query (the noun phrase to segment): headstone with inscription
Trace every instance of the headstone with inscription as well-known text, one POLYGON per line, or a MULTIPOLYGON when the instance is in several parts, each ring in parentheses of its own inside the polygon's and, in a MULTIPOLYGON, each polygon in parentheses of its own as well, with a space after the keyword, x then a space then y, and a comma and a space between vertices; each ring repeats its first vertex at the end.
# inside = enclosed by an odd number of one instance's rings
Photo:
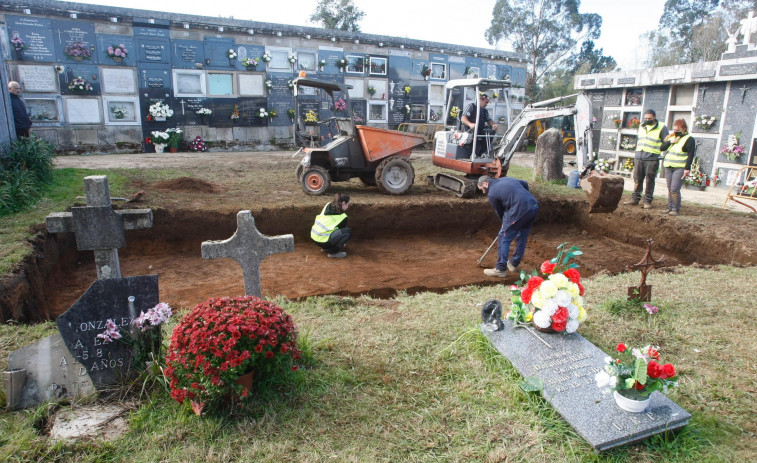
POLYGON ((95 36, 94 23, 85 21, 59 20, 55 19, 52 22, 52 29, 56 47, 58 60, 65 63, 81 61, 96 64, 100 62, 99 57, 96 52, 96 41, 95 36), (82 50, 86 50, 90 53, 81 53, 82 50))
POLYGON ((530 327, 514 328, 511 320, 505 320, 505 329, 493 332, 482 330, 498 351, 508 359, 524 378, 537 377, 543 385, 542 395, 571 426, 594 448, 600 451, 643 439, 659 433, 676 429, 686 425, 691 417, 689 413, 659 392, 652 393, 650 405, 644 413, 632 413, 624 411, 617 406, 611 394, 605 393, 597 387, 594 378, 595 374, 604 368, 606 354, 576 332, 568 335, 539 333, 530 327))
POLYGON ((17 69, 18 71, 19 81, 23 86, 25 92, 57 92, 58 88, 57 75, 54 67, 50 65, 19 65, 17 69))
POLYGON ((136 37, 136 55, 138 63, 167 64, 171 64, 171 50, 170 43, 168 39, 141 37, 136 37))
POLYGON ((203 43, 206 68, 215 69, 226 69, 235 68, 238 60, 238 55, 232 59, 227 54, 229 50, 233 50, 236 54, 236 47, 233 40, 224 38, 220 38, 206 37, 203 43))
POLYGON ((99 67, 87 62, 87 64, 77 63, 67 63, 58 75, 60 85, 61 93, 65 95, 87 96, 98 95, 101 93, 101 80, 99 72, 99 67), (85 89, 82 90, 80 83, 84 84, 85 89), (89 84, 89 90, 86 89, 86 84, 89 84))
POLYGON ((24 43, 25 49, 19 52, 15 52, 14 58, 26 61, 34 61, 51 62, 56 61, 56 51, 52 28, 52 20, 44 18, 27 16, 20 16, 6 15, 6 19, 9 38, 19 37, 24 43))
POLYGON ((129 332, 132 320, 142 312, 146 312, 159 303, 158 275, 148 275, 94 281, 84 294, 65 312, 57 318, 56 322, 64 342, 72 356, 85 368, 95 387, 111 384, 122 378, 127 377, 132 366, 133 346, 123 340, 105 341, 97 336, 105 332, 107 320, 111 320, 119 329, 122 334, 129 332))
POLYGON ((117 35, 103 34, 96 36, 97 48, 97 52, 99 57, 100 63, 107 65, 134 66, 136 62, 137 51, 135 46, 135 42, 133 36, 117 35), (126 56, 121 56, 111 57, 108 53, 109 46, 114 48, 121 47, 126 49, 126 56))
POLYGON ((205 61, 204 49, 203 42, 198 40, 181 40, 175 39, 170 42, 172 57, 172 63, 175 68, 195 69, 204 65, 205 61))

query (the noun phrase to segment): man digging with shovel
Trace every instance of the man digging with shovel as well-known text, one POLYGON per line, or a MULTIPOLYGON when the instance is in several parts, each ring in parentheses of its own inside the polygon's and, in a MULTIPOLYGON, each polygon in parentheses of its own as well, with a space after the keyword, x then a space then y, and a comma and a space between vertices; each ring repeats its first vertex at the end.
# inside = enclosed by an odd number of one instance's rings
POLYGON ((494 269, 485 269, 484 273, 488 276, 504 278, 507 274, 507 270, 514 272, 520 263, 525 253, 528 236, 532 225, 538 213, 538 202, 529 191, 528 185, 525 181, 509 177, 494 179, 484 175, 478 179, 478 188, 486 194, 498 217, 502 222, 502 226, 498 234, 499 243, 498 252, 498 258, 494 269), (512 258, 508 261, 511 243, 516 238, 517 244, 512 258))

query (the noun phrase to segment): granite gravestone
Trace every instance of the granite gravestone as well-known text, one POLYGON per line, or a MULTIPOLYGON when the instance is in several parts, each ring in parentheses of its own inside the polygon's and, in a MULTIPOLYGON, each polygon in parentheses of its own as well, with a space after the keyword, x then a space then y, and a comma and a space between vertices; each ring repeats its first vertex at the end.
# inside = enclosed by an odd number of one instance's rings
POLYGON ((233 50, 236 54, 236 47, 234 41, 230 39, 206 37, 203 42, 205 61, 206 68, 215 69, 228 69, 236 67, 238 55, 235 59, 230 59, 227 54, 228 50, 233 50))
POLYGON ((175 39, 170 42, 173 66, 177 68, 190 69, 194 69, 198 68, 197 63, 201 66, 204 65, 205 59, 203 42, 198 40, 179 40, 175 39))
POLYGON ((88 396, 96 391, 84 365, 71 355, 60 334, 56 334, 12 352, 9 357, 5 385, 6 397, 9 409, 22 409, 32 407, 46 402, 64 399, 74 399, 88 396))
POLYGON ((246 295, 262 296, 260 280, 260 264, 264 258, 275 253, 294 252, 294 241, 293 234, 271 237, 261 234, 255 226, 254 219, 249 209, 237 213, 237 230, 231 238, 221 241, 206 241, 202 243, 201 250, 203 259, 210 259, 226 257, 234 259, 242 266, 244 278, 245 290, 246 295))
POLYGON ((140 37, 137 37, 136 42, 136 54, 138 65, 142 63, 163 64, 171 64, 171 49, 168 39, 140 37))
POLYGON ((128 375, 132 365, 133 347, 126 342, 119 340, 107 342, 97 336, 106 330, 106 324, 109 319, 118 327, 122 335, 130 331, 131 323, 141 312, 146 312, 159 303, 158 275, 123 277, 95 281, 71 308, 57 318, 56 323, 67 348, 75 360, 82 364, 95 387, 111 384, 128 375), (130 297, 134 298, 130 304, 130 297))
POLYGON ((667 110, 667 106, 670 90, 666 85, 665 87, 651 87, 647 88, 644 100, 644 110, 653 109, 658 116, 658 119, 663 120, 667 110))
POLYGON ((76 233, 77 250, 94 250, 98 279, 119 278, 121 274, 117 249, 125 246, 124 230, 152 228, 152 211, 148 209, 142 209, 115 211, 111 206, 108 182, 106 176, 89 176, 84 178, 87 207, 73 207, 71 213, 54 213, 46 216, 46 226, 50 233, 72 232, 76 233))
POLYGON ((105 65, 118 66, 135 66, 136 60, 137 50, 136 50, 134 38, 132 36, 100 34, 96 35, 97 49, 96 53, 99 55, 101 63, 105 65), (127 55, 120 60, 110 57, 107 52, 109 47, 116 47, 122 45, 127 51, 127 55))
POLYGON ((62 94, 67 95, 86 96, 99 95, 101 92, 101 81, 98 66, 90 64, 70 63, 65 65, 63 71, 59 73, 58 77, 60 82, 60 87, 62 94), (90 91, 81 91, 75 83, 75 79, 84 79, 90 86, 90 91))
POLYGON ((65 63, 69 63, 79 61, 86 61, 92 64, 96 64, 100 61, 96 51, 96 44, 94 23, 85 21, 58 20, 54 19, 52 22, 52 29, 56 47, 58 60, 65 63), (82 48, 89 50, 90 52, 89 56, 72 53, 70 48, 67 53, 67 47, 82 48))
POLYGON ((9 38, 19 37, 24 41, 25 49, 17 52, 14 49, 11 55, 14 58, 29 61, 54 62, 56 58, 55 41, 53 37, 52 24, 51 20, 45 18, 26 16, 20 16, 6 15, 6 19, 9 38))
POLYGON ((600 451, 643 439, 655 434, 676 429, 686 425, 691 417, 688 412, 657 391, 652 394, 650 405, 644 413, 632 413, 624 411, 617 406, 612 395, 597 388, 594 378, 595 374, 604 368, 606 354, 576 332, 568 335, 538 333, 530 327, 514 328, 511 320, 505 320, 505 329, 497 331, 482 330, 498 351, 508 359, 524 378, 536 377, 540 379, 543 385, 542 395, 578 433, 594 448, 600 451))

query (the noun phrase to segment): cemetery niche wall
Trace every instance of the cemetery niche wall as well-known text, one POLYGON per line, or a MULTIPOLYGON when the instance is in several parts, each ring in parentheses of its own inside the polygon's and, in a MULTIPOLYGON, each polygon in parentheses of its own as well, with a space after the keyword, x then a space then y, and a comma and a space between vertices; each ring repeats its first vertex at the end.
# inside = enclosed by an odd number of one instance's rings
POLYGON ((481 77, 510 78, 516 85, 525 85, 525 56, 517 53, 353 32, 239 20, 72 3, 40 2, 32 6, 19 0, 9 0, 4 3, 2 45, 10 78, 20 82, 34 122, 32 133, 53 143, 60 153, 154 151, 150 132, 176 127, 183 128, 186 140, 202 135, 212 149, 237 146, 266 150, 273 139, 277 146, 293 142, 293 121, 288 115, 295 103, 288 82, 304 71, 309 77, 354 85, 352 108, 356 123, 395 129, 402 121, 441 124, 443 86, 448 80, 476 73, 481 77), (150 114, 149 106, 159 100, 173 111, 172 116, 160 121, 150 114), (412 113, 405 112, 405 105, 413 105, 412 113), (262 108, 269 116, 259 117, 262 108), (78 14, 69 13, 74 4, 78 14), (426 66, 428 75, 420 73, 426 66))
POLYGON ((757 46, 745 38, 741 44, 731 43, 719 61, 637 70, 575 76, 574 88, 589 93, 596 119, 593 130, 595 151, 599 158, 614 161, 612 169, 616 174, 631 176, 638 129, 633 119, 641 119, 644 111, 651 108, 656 112, 657 118, 671 128, 675 120, 683 118, 696 142, 696 153, 701 171, 706 175, 705 187, 729 188, 744 181, 743 174, 738 173, 743 166, 757 165, 753 147, 757 146, 757 46), (739 146, 743 149, 743 154, 734 155, 726 151, 732 151, 739 146))

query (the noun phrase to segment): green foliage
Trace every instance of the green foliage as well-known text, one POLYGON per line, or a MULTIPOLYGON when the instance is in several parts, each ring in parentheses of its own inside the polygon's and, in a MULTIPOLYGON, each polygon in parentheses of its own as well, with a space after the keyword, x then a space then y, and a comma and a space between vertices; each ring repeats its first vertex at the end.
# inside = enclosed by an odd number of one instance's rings
POLYGON ((523 381, 521 382, 520 387, 523 391, 528 392, 538 392, 543 390, 543 383, 541 379, 537 377, 525 377, 523 381))
POLYGON ((532 0, 497 0, 493 9, 491 25, 485 34, 487 41, 492 44, 505 39, 510 41, 515 51, 525 53, 529 56, 530 66, 527 77, 526 92, 531 98, 536 96, 536 85, 546 71, 556 64, 561 62, 577 44, 587 39, 597 39, 600 35, 602 19, 598 14, 579 14, 580 0, 546 0, 537 2, 532 0))
POLYGON ((617 65, 615 59, 610 56, 603 56, 603 48, 595 49, 595 44, 593 40, 585 40, 581 46, 580 52, 571 54, 569 59, 570 65, 570 71, 574 74, 578 72, 579 68, 589 68, 581 72, 587 74, 612 71, 617 65))
POLYGON ((644 313, 643 312, 640 301, 636 300, 630 301, 626 299, 612 299, 602 303, 602 307, 609 312, 615 315, 631 315, 644 313))
POLYGON ((358 23, 366 14, 356 6, 352 0, 319 0, 315 12, 310 16, 310 21, 321 24, 325 29, 331 29, 356 32, 360 31, 360 27, 358 23))
POLYGON ((17 212, 36 202, 52 180, 53 166, 52 145, 39 138, 21 138, 4 147, 0 156, 0 215, 17 212))

